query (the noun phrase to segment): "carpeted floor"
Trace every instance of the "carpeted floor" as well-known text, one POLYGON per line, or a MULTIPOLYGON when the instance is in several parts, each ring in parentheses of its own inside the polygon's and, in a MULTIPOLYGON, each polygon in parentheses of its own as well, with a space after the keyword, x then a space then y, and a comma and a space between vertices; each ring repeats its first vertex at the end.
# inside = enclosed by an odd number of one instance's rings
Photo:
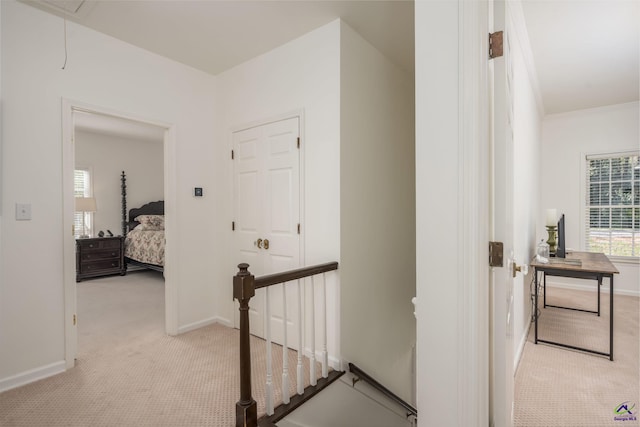
MULTIPOLYGON (((172 338, 164 333, 164 283, 160 274, 153 272, 136 272, 123 277, 116 276, 78 283, 79 349, 76 367, 64 373, 0 394, 0 426, 120 426, 230 426, 235 424, 235 404, 239 397, 238 330, 215 324, 172 338)), ((252 383, 259 414, 264 413, 265 342, 252 336, 252 383)), ((273 345, 275 403, 281 401, 282 347, 273 345)), ((289 350, 291 393, 295 392, 296 353, 289 350)), ((305 384, 309 383, 308 362, 305 358, 305 384)))
MULTIPOLYGON (((77 366, 68 372, 0 394, 0 426, 173 426, 232 426, 235 420, 234 407, 239 395, 238 350, 238 331, 219 325, 212 325, 173 338, 164 334, 164 285, 161 275, 154 272, 136 272, 123 277, 116 276, 78 283, 79 347, 77 366)), ((614 409, 623 402, 636 405, 634 412, 640 408, 639 329, 640 298, 615 296, 615 321, 614 362, 604 357, 542 344, 534 345, 532 326, 516 376, 515 387, 515 426, 529 427, 550 426, 596 426, 639 425, 638 421, 615 421, 614 409)), ((543 309, 539 325, 539 337, 606 351, 608 347, 608 295, 603 295, 601 316, 551 308, 543 309)), ((265 342, 252 336, 252 364, 254 396, 259 403, 258 412, 263 414, 264 379, 265 342)), ((595 308, 595 293, 555 289, 549 289, 548 303, 595 308)), ((282 347, 273 345, 275 393, 281 388, 282 347)), ((295 381, 296 352, 289 351, 289 360, 292 394, 295 381)), ((308 362, 305 358, 306 381, 308 385, 308 362)), ((276 402, 282 399, 277 393, 276 402)))
MULTIPOLYGON (((516 376, 515 387, 515 426, 529 427, 540 426, 557 426, 594 427, 639 425, 638 421, 614 420, 616 407, 625 402, 635 405, 634 417, 640 409, 639 329, 640 298, 635 297, 614 295, 614 362, 605 357, 544 344, 534 345, 534 326, 532 325, 516 376)), ((546 339, 605 352, 609 349, 609 295, 602 293, 602 316, 554 308, 542 308, 542 296, 540 300, 539 339, 546 339)), ((576 307, 593 310, 597 307, 596 293, 555 288, 548 288, 547 304, 576 307)))

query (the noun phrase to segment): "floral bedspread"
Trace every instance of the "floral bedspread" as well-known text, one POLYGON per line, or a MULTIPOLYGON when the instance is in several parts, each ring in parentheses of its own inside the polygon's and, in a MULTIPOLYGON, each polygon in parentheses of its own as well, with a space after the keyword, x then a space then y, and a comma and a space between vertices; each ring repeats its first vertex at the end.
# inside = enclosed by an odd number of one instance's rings
POLYGON ((129 232, 125 239, 125 249, 124 256, 137 261, 149 264, 164 266, 165 248, 165 239, 164 230, 146 230, 139 226, 129 232))

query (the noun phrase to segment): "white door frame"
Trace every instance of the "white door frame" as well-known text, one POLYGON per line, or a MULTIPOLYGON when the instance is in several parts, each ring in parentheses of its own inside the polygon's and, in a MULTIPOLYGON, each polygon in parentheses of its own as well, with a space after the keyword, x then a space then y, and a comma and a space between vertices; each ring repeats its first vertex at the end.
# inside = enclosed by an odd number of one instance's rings
MULTIPOLYGON (((63 265, 65 317, 64 321, 65 335, 65 363, 67 369, 74 367, 77 354, 78 340, 76 320, 77 306, 75 241, 73 237, 74 194, 73 190, 75 159, 74 137, 75 127, 73 116, 74 111, 79 111, 131 120, 165 129, 164 138, 164 196, 166 212, 166 228, 165 233, 167 242, 172 242, 173 233, 177 233, 177 222, 175 205, 176 195, 176 160, 175 127, 171 124, 139 117, 134 115, 69 99, 62 98, 62 143, 63 225, 63 265)), ((178 335, 178 298, 175 277, 177 277, 177 267, 173 249, 175 245, 168 244, 165 249, 165 266, 164 270, 165 286, 165 328, 168 335, 178 335)))
POLYGON ((509 2, 505 0, 490 0, 490 32, 503 31, 503 56, 492 60, 490 68, 492 124, 492 151, 491 214, 490 239, 504 243, 503 267, 492 267, 490 278, 492 314, 491 333, 491 356, 490 393, 491 399, 490 416, 491 426, 500 427, 509 427, 513 424, 514 384, 514 279, 511 271, 515 264, 513 218, 514 209, 513 188, 514 183, 513 132, 513 74, 511 54, 511 45, 512 25, 509 2))
POLYGON ((417 223, 416 248, 417 260, 417 353, 419 426, 437 425, 482 426, 489 424, 489 271, 488 263, 489 187, 490 160, 487 69, 488 53, 488 1, 416 1, 416 191, 417 223))

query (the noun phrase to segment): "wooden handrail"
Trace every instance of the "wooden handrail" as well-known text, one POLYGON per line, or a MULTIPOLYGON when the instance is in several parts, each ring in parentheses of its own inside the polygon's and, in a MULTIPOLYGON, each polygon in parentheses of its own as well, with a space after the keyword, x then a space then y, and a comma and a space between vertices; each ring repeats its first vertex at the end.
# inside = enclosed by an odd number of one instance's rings
POLYGON ((302 278, 308 277, 330 271, 337 270, 339 265, 336 261, 327 263, 288 271, 259 277, 260 278, 255 278, 255 288, 257 289, 302 278))
POLYGON ((239 301, 240 321, 240 399, 236 404, 236 427, 257 427, 257 404, 251 393, 251 375, 249 309, 249 301, 255 294, 256 289, 307 277, 339 269, 336 261, 317 265, 264 276, 256 278, 248 271, 249 265, 245 263, 238 264, 239 271, 233 278, 233 297, 239 301))
POLYGON ((372 377, 352 363, 348 363, 349 371, 356 376, 368 383, 383 394, 403 407, 408 411, 409 415, 417 416, 417 409, 392 392, 372 377))

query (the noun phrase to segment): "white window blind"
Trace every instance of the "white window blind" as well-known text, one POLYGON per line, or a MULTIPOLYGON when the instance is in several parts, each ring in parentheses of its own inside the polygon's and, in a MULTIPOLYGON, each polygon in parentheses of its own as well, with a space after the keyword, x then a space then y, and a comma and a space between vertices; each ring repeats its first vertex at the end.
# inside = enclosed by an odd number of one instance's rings
MULTIPOLYGON (((74 197, 91 197, 91 175, 89 170, 85 169, 74 169, 74 197)), ((93 213, 89 212, 74 212, 74 237, 79 238, 83 233, 83 215, 85 216, 84 221, 89 235, 93 235, 93 213)))
POLYGON ((586 156, 586 173, 585 234, 586 250, 592 252, 602 252, 610 256, 631 257, 640 257, 640 168, 638 152, 591 156, 586 156))

